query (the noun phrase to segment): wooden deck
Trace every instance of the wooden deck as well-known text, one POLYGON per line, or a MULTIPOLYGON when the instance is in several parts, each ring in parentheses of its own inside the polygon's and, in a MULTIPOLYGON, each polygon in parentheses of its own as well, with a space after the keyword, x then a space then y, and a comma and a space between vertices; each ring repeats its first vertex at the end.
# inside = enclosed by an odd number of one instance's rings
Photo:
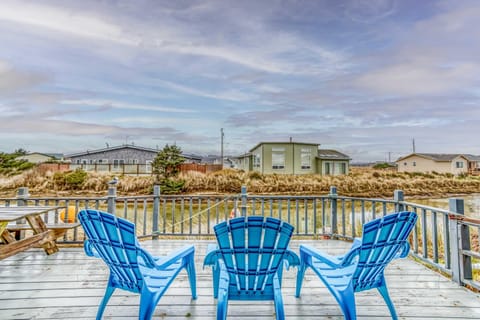
MULTIPOLYGON (((63 248, 57 253, 47 257, 41 249, 33 249, 0 261, 0 319, 93 319, 104 292, 108 271, 102 261, 85 255, 82 248, 63 248)), ((458 286, 444 277, 409 259, 401 259, 391 264, 387 270, 386 275, 391 295, 400 319, 480 319, 480 295, 458 286)), ((202 269, 202 263, 208 241, 195 240, 196 249, 198 300, 191 300, 190 292, 186 273, 182 272, 158 304, 155 313, 154 319, 215 319, 216 307, 212 294, 210 268, 202 269)), ((300 300, 294 297, 296 269, 285 272, 283 291, 286 319, 344 319, 334 299, 313 272, 308 270, 300 300)), ((139 296, 118 289, 106 308, 105 319, 135 319, 138 315, 139 296)), ((373 290, 356 294, 358 319, 390 319, 388 309, 377 291, 373 290)), ((229 319, 274 319, 274 308, 271 302, 250 303, 233 301, 229 305, 229 319)), ((161 255, 187 244, 187 241, 158 240, 142 242, 142 245, 154 254, 161 255)), ((320 240, 316 241, 303 241, 333 254, 344 253, 350 244, 342 241, 320 240)), ((298 241, 293 241, 291 248, 298 252, 298 241)))

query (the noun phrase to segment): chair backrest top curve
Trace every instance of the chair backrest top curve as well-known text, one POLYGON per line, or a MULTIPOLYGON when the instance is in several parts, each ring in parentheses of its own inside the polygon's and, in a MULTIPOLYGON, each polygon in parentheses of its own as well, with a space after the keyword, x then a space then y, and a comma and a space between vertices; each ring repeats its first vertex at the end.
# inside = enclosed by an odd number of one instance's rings
POLYGON ((357 266, 352 278, 353 284, 355 291, 360 291, 379 286, 383 278, 383 273, 385 268, 398 254, 402 250, 408 245, 407 239, 416 223, 417 217, 416 213, 404 211, 397 213, 388 215, 382 218, 376 219, 365 224, 363 230, 362 243, 359 252, 357 266))
POLYGON ((131 291, 138 292, 141 288, 143 284, 143 276, 139 269, 138 256, 138 252, 139 246, 135 231, 135 225, 131 222, 108 213, 96 210, 87 209, 79 212, 78 217, 83 227, 88 238, 100 256, 109 267, 114 280, 118 286, 131 291))
POLYGON ((267 287, 271 287, 273 277, 281 265, 284 256, 288 248, 289 242, 293 233, 294 227, 287 223, 275 218, 256 216, 234 218, 227 222, 223 222, 215 226, 214 229, 221 254, 230 278, 230 286, 236 287, 239 292, 244 291, 263 291, 267 287))

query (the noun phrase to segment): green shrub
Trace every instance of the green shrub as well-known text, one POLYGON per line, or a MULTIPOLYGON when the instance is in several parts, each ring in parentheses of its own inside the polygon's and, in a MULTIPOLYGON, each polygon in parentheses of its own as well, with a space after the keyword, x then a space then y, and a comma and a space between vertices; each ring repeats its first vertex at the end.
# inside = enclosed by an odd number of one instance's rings
POLYGON ((87 177, 87 173, 84 170, 80 169, 76 169, 76 170, 65 175, 65 182, 67 186, 73 189, 76 189, 81 187, 81 186, 85 181, 87 177))
POLYGON ((185 184, 185 180, 179 180, 165 179, 160 182, 160 189, 162 194, 174 194, 182 192, 185 184))

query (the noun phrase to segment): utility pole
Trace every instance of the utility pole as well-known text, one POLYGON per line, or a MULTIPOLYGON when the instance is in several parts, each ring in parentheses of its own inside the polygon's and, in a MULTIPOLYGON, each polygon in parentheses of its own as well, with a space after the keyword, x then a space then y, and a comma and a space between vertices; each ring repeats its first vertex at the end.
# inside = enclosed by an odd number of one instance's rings
POLYGON ((222 127, 220 131, 221 133, 221 157, 220 155, 221 161, 221 166, 223 167, 221 167, 223 170, 224 156, 224 132, 222 127))
POLYGON ((415 140, 413 137, 412 142, 412 148, 414 154, 415 152, 415 140))

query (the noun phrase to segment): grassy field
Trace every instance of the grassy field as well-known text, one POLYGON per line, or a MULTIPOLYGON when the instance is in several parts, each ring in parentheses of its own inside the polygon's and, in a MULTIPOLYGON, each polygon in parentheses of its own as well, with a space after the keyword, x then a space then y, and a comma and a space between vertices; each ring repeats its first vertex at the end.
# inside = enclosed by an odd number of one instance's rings
MULTIPOLYGON (((480 177, 470 176, 461 176, 457 177, 447 174, 398 173, 390 170, 353 167, 349 175, 335 176, 305 175, 300 176, 286 175, 263 175, 256 172, 246 172, 235 170, 224 170, 208 174, 193 172, 181 174, 179 178, 185 181, 183 193, 193 194, 198 193, 215 193, 226 194, 239 192, 242 185, 247 186, 248 193, 263 194, 325 194, 329 192, 330 186, 336 186, 338 194, 347 196, 368 197, 387 197, 391 198, 394 190, 401 189, 408 197, 442 197, 454 194, 463 194, 480 193, 480 177)), ((68 173, 57 173, 32 169, 18 175, 9 177, 0 177, 0 192, 3 196, 14 195, 18 187, 29 187, 31 193, 46 195, 60 195, 64 194, 79 195, 106 194, 108 183, 112 178, 113 174, 89 173, 74 183, 69 183, 65 177, 68 173)), ((153 176, 119 176, 118 194, 124 195, 147 194, 152 193, 153 176)))

